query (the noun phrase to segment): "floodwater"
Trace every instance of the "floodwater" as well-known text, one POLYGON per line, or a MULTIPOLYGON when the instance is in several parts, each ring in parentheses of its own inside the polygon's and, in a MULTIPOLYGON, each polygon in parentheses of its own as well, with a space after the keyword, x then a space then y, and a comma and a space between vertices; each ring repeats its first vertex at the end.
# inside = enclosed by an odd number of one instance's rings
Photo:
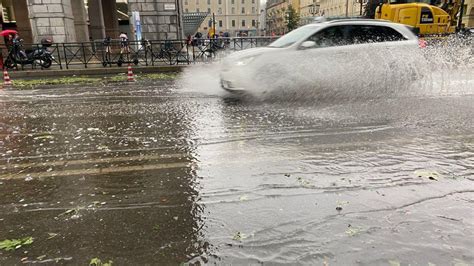
POLYGON ((467 80, 444 80, 443 85, 417 93, 340 102, 335 99, 321 102, 269 100, 241 101, 229 98, 215 86, 216 82, 212 66, 200 66, 185 72, 182 79, 131 85, 110 85, 98 87, 59 87, 26 91, 4 90, 0 92, 0 240, 33 237, 33 243, 10 251, 0 250, 0 265, 32 264, 36 263, 86 265, 94 258, 117 265, 137 265, 193 263, 206 264, 415 265, 469 265, 474 263, 474 93, 467 80))

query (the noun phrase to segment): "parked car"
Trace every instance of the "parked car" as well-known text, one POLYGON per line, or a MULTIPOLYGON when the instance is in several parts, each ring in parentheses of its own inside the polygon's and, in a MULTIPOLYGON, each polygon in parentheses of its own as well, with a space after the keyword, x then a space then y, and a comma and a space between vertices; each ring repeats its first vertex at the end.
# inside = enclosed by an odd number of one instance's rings
POLYGON ((224 60, 220 79, 222 88, 232 92, 244 91, 251 92, 257 88, 272 86, 284 87, 299 86, 322 86, 338 84, 343 87, 349 83, 374 84, 377 78, 385 80, 392 78, 394 82, 405 76, 413 76, 417 70, 416 65, 423 60, 421 55, 417 37, 409 26, 384 21, 357 19, 347 19, 309 24, 292 31, 265 47, 249 49, 233 53, 224 60))

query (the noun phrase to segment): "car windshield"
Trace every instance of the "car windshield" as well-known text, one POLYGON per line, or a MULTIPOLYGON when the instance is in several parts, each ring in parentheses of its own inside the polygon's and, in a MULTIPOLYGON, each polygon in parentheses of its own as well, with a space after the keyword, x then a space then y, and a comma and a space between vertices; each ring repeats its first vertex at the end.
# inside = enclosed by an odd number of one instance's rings
POLYGON ((281 37, 277 40, 271 43, 269 46, 270 47, 280 48, 287 47, 304 38, 308 36, 309 36, 316 31, 317 27, 311 26, 313 27, 303 27, 296 29, 281 37))

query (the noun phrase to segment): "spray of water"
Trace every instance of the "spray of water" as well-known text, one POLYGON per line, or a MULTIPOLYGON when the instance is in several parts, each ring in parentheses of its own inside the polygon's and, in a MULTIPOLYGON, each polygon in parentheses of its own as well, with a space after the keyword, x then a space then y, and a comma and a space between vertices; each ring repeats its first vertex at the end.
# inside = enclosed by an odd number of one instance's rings
MULTIPOLYGON (((247 93, 255 100, 272 101, 270 100, 301 101, 334 102, 409 96, 437 96, 474 94, 474 46, 471 38, 451 37, 434 43, 425 49, 410 50, 390 49, 376 45, 362 49, 343 49, 339 52, 329 53, 321 53, 311 57, 304 53, 293 53, 285 56, 270 54, 257 60, 251 65, 242 68, 239 78, 245 77, 247 93)), ((213 95, 223 96, 227 95, 220 87, 219 79, 220 73, 225 66, 220 62, 211 64, 199 65, 188 68, 183 74, 180 82, 182 89, 213 95)))

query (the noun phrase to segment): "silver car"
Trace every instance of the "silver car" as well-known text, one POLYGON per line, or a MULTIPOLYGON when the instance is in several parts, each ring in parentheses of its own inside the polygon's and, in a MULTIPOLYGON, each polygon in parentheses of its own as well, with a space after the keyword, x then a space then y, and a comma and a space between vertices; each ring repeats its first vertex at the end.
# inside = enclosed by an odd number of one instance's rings
POLYGON ((407 76, 412 76, 416 66, 422 60, 420 56, 417 36, 405 25, 378 20, 348 19, 317 23, 306 25, 292 31, 265 47, 249 49, 233 53, 223 60, 222 71, 220 75, 222 88, 233 92, 244 91, 252 93, 256 90, 264 90, 269 87, 312 87, 317 86, 326 88, 329 86, 341 88, 356 84, 360 86, 372 86, 381 80, 385 82, 390 79, 400 80, 407 76))

